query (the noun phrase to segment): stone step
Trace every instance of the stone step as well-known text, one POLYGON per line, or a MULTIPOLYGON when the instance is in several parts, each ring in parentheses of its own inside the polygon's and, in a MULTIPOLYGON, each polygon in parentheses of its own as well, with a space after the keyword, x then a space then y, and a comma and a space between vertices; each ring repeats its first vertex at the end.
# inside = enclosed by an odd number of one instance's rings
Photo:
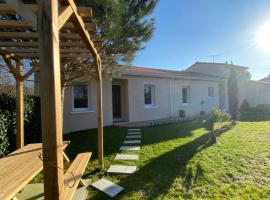
POLYGON ((126 139, 140 139, 141 137, 141 135, 128 135, 127 134, 126 139))
POLYGON ((109 196, 113 198, 114 197, 122 191, 124 190, 124 188, 104 178, 101 179, 91 184, 93 187, 101 191, 109 196))
POLYGON ((128 135, 140 135, 142 133, 140 132, 128 132, 128 135))
POLYGON ((129 129, 127 130, 132 132, 133 131, 137 132, 135 131, 141 131, 141 129, 129 129))
POLYGON ((140 146, 122 146, 121 145, 120 150, 128 150, 133 151, 140 150, 140 146))
POLYGON ((137 166, 133 166, 119 165, 111 165, 109 169, 108 168, 107 173, 111 173, 124 174, 131 174, 135 172, 137 168, 135 167, 137 166))
POLYGON ((139 155, 125 154, 117 154, 115 158, 115 160, 138 160, 139 159, 139 155))
POLYGON ((140 144, 141 142, 141 140, 124 140, 123 144, 140 144))

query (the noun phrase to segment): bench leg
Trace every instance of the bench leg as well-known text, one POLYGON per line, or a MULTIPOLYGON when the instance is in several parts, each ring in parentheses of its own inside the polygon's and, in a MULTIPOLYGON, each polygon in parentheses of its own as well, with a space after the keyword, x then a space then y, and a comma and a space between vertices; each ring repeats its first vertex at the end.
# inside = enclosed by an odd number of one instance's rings
POLYGON ((70 162, 69 158, 68 157, 65 153, 64 151, 63 153, 63 158, 65 162, 70 162))
POLYGON ((84 181, 82 180, 84 179, 80 179, 79 183, 79 187, 85 187, 86 185, 84 181))

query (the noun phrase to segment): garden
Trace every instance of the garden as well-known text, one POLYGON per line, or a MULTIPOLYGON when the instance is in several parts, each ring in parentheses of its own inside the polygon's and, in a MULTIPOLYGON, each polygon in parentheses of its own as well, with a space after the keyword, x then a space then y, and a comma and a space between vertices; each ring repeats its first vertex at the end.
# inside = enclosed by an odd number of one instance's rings
MULTIPOLYGON (((126 189, 116 198, 121 199, 268 199, 270 195, 270 150, 269 146, 270 140, 270 136, 269 132, 270 126, 269 122, 239 122, 233 126, 229 122, 215 124, 215 128, 218 142, 213 144, 209 142, 209 133, 203 126, 200 120, 196 120, 188 122, 150 127, 142 129, 142 148, 139 154, 140 158, 136 163, 138 171, 131 175, 108 175, 105 171, 112 164, 121 144, 125 137, 127 129, 115 127, 106 127, 104 130, 105 169, 100 170, 97 158, 97 129, 89 130, 71 133, 65 136, 65 139, 70 140, 71 144, 67 151, 70 156, 75 156, 78 152, 91 151, 95 150, 92 158, 85 173, 85 178, 95 181, 100 178, 104 177, 124 187, 126 189)), ((89 199, 108 199, 108 197, 92 187, 89 187, 89 199)), ((133 165, 135 161, 122 161, 118 164, 133 165)))

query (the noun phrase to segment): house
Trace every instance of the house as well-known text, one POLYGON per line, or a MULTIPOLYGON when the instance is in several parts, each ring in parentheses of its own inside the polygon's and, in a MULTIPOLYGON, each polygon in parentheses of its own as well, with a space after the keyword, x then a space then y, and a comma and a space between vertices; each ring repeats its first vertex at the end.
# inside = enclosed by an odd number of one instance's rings
MULTIPOLYGON (((266 103, 262 99, 262 95, 269 95, 268 102, 270 98, 270 84, 266 84, 256 81, 251 81, 247 67, 221 63, 209 63, 197 62, 183 71, 145 68, 143 67, 128 67, 119 77, 107 78, 103 77, 103 98, 104 126, 109 126, 121 122, 138 122, 168 118, 179 117, 179 112, 185 113, 185 116, 196 116, 203 112, 209 112, 214 108, 218 108, 228 110, 228 91, 227 84, 230 73, 230 67, 233 66, 236 72, 238 81, 238 93, 239 105, 245 98, 253 104, 266 103), (254 87, 260 88, 254 97, 254 87)), ((85 129, 96 128, 97 124, 97 115, 96 80, 82 79, 73 82, 71 86, 66 88, 64 97, 63 116, 63 129, 65 133, 85 129)))
MULTIPOLYGON (((248 67, 223 63, 196 62, 196 63, 189 67, 185 71, 191 72, 206 73, 210 75, 216 75, 220 76, 224 78, 225 87, 226 87, 225 91, 228 92, 227 84, 230 76, 230 67, 233 66, 237 78, 238 94, 238 106, 240 107, 245 98, 251 106, 255 106, 259 104, 270 104, 270 84, 265 80, 255 81, 257 80, 251 80, 251 76, 248 71, 248 67)), ((228 95, 226 92, 226 98, 225 100, 229 106, 228 95)))

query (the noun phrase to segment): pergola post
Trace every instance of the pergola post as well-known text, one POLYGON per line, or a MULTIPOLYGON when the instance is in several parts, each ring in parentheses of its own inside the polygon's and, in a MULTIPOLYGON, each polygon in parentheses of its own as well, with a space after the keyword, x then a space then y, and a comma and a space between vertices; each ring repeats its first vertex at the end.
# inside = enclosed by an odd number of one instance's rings
POLYGON ((64 196, 63 162, 62 139, 62 124, 61 101, 61 91, 60 68, 59 34, 58 21, 58 0, 40 0, 38 9, 39 13, 38 17, 39 45, 40 67, 40 81, 41 103, 42 131, 43 153, 44 184, 44 195, 46 200, 63 200, 64 196))
POLYGON ((16 148, 18 149, 23 147, 24 145, 24 82, 22 78, 21 79, 21 74, 23 70, 23 65, 22 61, 16 61, 16 65, 17 75, 18 75, 16 79, 16 148))
POLYGON ((102 168, 104 167, 103 150, 103 97, 102 92, 103 94, 102 83, 101 66, 101 61, 98 59, 96 60, 97 68, 100 69, 98 73, 97 74, 97 97, 98 115, 98 154, 99 164, 102 168))

